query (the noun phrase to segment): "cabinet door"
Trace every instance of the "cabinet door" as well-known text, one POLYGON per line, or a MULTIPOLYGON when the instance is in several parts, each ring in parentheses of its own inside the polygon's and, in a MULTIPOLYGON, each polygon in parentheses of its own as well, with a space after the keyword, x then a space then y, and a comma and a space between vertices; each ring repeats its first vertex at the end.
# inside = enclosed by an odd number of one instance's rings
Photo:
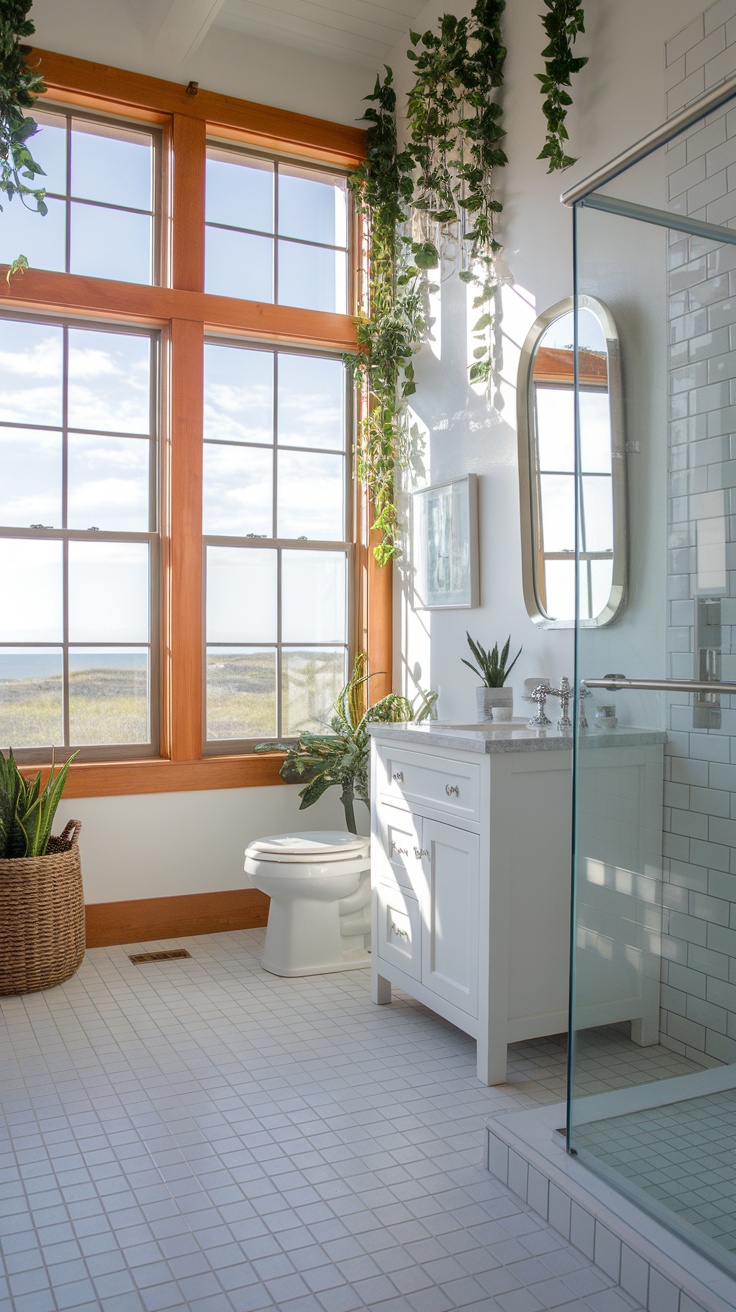
POLYGON ((471 1016, 477 1016, 478 1006, 479 882, 479 836, 452 826, 424 818, 421 829, 427 882, 422 918, 422 983, 429 989, 471 1016))

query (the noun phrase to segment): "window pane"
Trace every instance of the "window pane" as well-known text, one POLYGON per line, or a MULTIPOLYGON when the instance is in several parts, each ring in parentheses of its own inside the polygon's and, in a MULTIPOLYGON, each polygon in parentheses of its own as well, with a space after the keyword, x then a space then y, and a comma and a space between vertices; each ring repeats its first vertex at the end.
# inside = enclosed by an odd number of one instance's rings
POLYGON ((574 476, 542 475, 540 479, 542 522, 544 550, 547 552, 574 551, 575 545, 574 540, 575 508, 574 499, 575 487, 574 476))
POLYGON ((612 483, 609 476, 583 477, 584 539, 581 547, 588 552, 613 551, 612 483))
POLYGON ((230 739, 271 738, 277 736, 276 653, 273 648, 252 649, 212 648, 207 652, 206 673, 207 737, 209 741, 230 739))
POLYGON ((69 545, 69 637, 71 642, 106 642, 147 643, 149 636, 149 549, 146 543, 105 543, 72 541, 69 545))
POLYGON ((297 166, 281 164, 279 168, 279 235, 344 247, 347 243, 347 180, 343 177, 332 177, 326 174, 297 166))
POLYGON ((65 196, 67 188, 67 136, 65 115, 43 110, 36 104, 31 115, 39 126, 38 132, 31 137, 28 143, 31 154, 36 161, 44 170, 45 176, 40 179, 40 184, 50 193, 65 196))
POLYGON ((62 675, 62 655, 59 649, 7 648, 0 650, 0 720, 3 748, 49 747, 63 743, 62 675))
POLYGON ((205 230, 205 291, 214 294, 272 303, 274 298, 273 287, 273 238, 209 227, 205 230))
POLYGON ((69 697, 70 741, 75 745, 130 744, 150 742, 149 696, 150 678, 148 650, 127 649, 113 651, 106 649, 71 650, 69 657, 69 697))
POLYGON ((0 372, 2 379, 0 390, 0 419, 8 421, 60 426, 62 421, 62 355, 63 333, 61 328, 53 325, 29 323, 11 319, 0 319, 0 372))
POLYGON ((32 524, 41 522, 47 526, 60 527, 62 520, 62 438, 60 433, 0 427, 0 524, 15 527, 28 527, 32 524))
POLYGON ((148 216, 72 201, 70 223, 70 273, 148 285, 152 283, 152 219, 148 216))
POLYGON ((0 540, 0 579, 2 583, 2 604, 0 608, 0 642, 60 642, 63 635, 63 622, 62 542, 56 541, 6 540, 0 540))
POLYGON ((569 620, 575 613, 575 561, 546 561, 545 566, 546 594, 546 604, 544 608, 549 617, 569 620))
POLYGON ((277 553, 274 549, 207 547, 207 638, 209 642, 274 643, 277 637, 277 553))
POLYGON ((341 360, 280 353, 278 357, 278 440, 280 444, 304 447, 316 447, 343 451, 345 447, 345 368, 341 360))
POLYGON ((285 550, 282 555, 282 577, 283 599, 282 630, 283 641, 293 643, 345 642, 346 629, 346 557, 344 552, 314 552, 285 550))
MULTIPOLYGON (((590 573, 592 602, 592 614, 587 618, 595 618, 602 612, 607 603, 610 596, 612 584, 613 564, 612 560, 595 560, 587 563, 590 573)), ((585 618, 584 608, 582 612, 585 618)))
POLYGON ((306 453, 286 450, 278 453, 278 536, 286 538, 307 537, 313 540, 345 540, 344 486, 344 460, 342 456, 306 453))
MULTIPOLYGON (((64 201, 50 198, 46 201, 48 213, 44 216, 32 209, 27 209, 17 197, 7 204, 3 199, 2 223, 0 227, 0 262, 9 263, 21 253, 26 256, 31 267, 59 272, 65 272, 66 252, 66 207, 64 201)), ((38 185, 43 185, 45 179, 41 178, 38 185)))
POLYGON ((206 167, 206 221, 266 233, 273 233, 274 193, 274 167, 271 161, 238 155, 236 152, 209 147, 206 167))
POLYGON ((204 418, 204 437, 221 441, 240 441, 273 444, 273 386, 274 358, 271 352, 207 343, 205 349, 204 418))
POLYGON ((344 648, 304 648, 285 650, 283 654, 283 732, 285 736, 295 736, 304 731, 323 732, 329 728, 335 701, 346 680, 346 653, 344 648))
POLYGON ((147 532, 150 526, 149 479, 149 462, 150 444, 148 440, 70 433, 68 440, 68 527, 86 529, 93 527, 107 531, 147 532))
POLYGON ((581 462, 583 472, 610 473, 612 457, 611 444, 610 403, 607 390, 597 392, 580 392, 581 462))
POLYGON ((69 423, 72 428, 146 434, 150 432, 151 343, 148 337, 72 328, 69 332, 69 423))
POLYGON ((260 535, 271 537, 273 533, 272 485, 273 481, 273 451, 269 449, 242 447, 214 444, 206 444, 204 448, 204 465, 203 512, 204 532, 211 535, 222 534, 235 536, 260 535))
POLYGON ((152 182, 153 152, 151 136, 110 122, 96 123, 73 118, 71 138, 71 192, 73 196, 136 209, 150 210, 152 206, 152 182))
POLYGON ((345 314, 347 306, 347 258, 345 253, 292 242, 278 241, 279 278, 279 304, 345 314))
POLYGON ((574 425, 574 396, 572 388, 559 389, 538 386, 535 390, 537 415, 539 468, 543 470, 568 471, 573 472, 575 460, 574 425))

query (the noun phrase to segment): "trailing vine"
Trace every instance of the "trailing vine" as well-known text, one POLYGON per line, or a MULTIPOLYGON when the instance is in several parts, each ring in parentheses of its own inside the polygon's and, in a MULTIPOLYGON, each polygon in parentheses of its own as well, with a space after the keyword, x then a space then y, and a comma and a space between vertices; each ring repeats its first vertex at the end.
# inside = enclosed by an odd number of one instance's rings
POLYGON ((367 394, 365 412, 360 423, 356 449, 357 476, 369 488, 374 516, 373 528, 382 535, 373 552, 379 564, 385 565, 397 551, 398 518, 393 495, 395 465, 405 463, 407 453, 406 402, 415 390, 412 357, 424 333, 425 325, 421 269, 435 263, 434 253, 417 250, 415 259, 407 258, 408 248, 401 231, 412 194, 411 161, 408 155, 398 152, 396 130, 396 97, 390 68, 383 83, 378 77, 363 120, 369 124, 366 134, 366 160, 349 181, 360 212, 368 220, 370 249, 366 315, 357 318, 357 353, 343 356, 354 381, 367 394))
POLYGON ((357 474, 369 488, 375 516, 373 526, 382 536, 373 553, 382 566, 399 552, 399 526, 393 491, 396 467, 406 466, 409 450, 406 403, 415 390, 412 358, 426 329, 424 296, 432 287, 425 277, 454 248, 462 280, 476 284, 475 309, 481 311, 473 329, 476 339, 470 381, 483 383, 491 376, 491 334, 496 283, 493 261, 500 248, 495 235, 495 221, 502 207, 494 192, 494 169, 505 163, 500 105, 491 97, 502 82, 506 51, 501 41, 500 22, 506 0, 477 0, 469 18, 442 17, 439 33, 411 34, 415 80, 409 95, 407 144, 401 152, 397 147, 396 97, 390 68, 367 98, 366 161, 350 180, 359 211, 368 219, 370 250, 367 308, 357 323, 358 352, 344 357, 355 381, 369 397, 357 440, 357 474))
POLYGON ((488 382, 492 369, 490 331, 493 324, 493 300, 497 284, 493 263, 501 247, 495 236, 496 218, 503 208, 495 193, 495 169, 508 161, 501 144, 504 134, 501 107, 492 95, 502 84, 506 52, 499 28, 506 0, 477 0, 469 19, 447 14, 441 18, 439 33, 410 34, 413 48, 407 55, 414 64, 415 78, 408 97, 409 152, 416 172, 412 203, 426 245, 434 250, 438 264, 444 249, 455 247, 460 261, 460 279, 478 286, 473 308, 483 311, 473 328, 476 339, 470 382, 488 382))
MULTIPOLYGON (((45 190, 32 185, 36 178, 44 172, 34 160, 26 143, 39 128, 33 119, 25 116, 23 111, 31 107, 37 96, 45 90, 41 75, 31 69, 25 61, 32 48, 20 42, 35 32, 35 26, 27 17, 32 0, 3 0, 0 4, 0 190, 10 202, 16 196, 29 208, 46 215, 45 190)), ((12 262, 8 276, 29 266, 25 255, 20 255, 12 262)))
POLYGON ((587 62, 587 57, 573 57, 572 48, 578 34, 584 33, 584 10, 578 0, 543 0, 549 13, 541 17, 549 42, 542 52, 545 63, 545 73, 535 75, 541 83, 541 92, 545 97, 543 109, 547 122, 547 135, 545 145, 537 158, 549 160, 547 173, 564 170, 576 162, 575 158, 566 154, 564 144, 569 139, 565 124, 567 112, 572 103, 572 98, 565 88, 571 86, 571 76, 579 72, 587 62))

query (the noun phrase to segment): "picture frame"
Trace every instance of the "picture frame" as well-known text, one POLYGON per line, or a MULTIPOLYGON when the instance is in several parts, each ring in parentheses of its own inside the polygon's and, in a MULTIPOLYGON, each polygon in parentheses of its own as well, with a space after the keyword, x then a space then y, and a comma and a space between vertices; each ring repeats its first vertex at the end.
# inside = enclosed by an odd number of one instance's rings
POLYGON ((477 475, 469 474, 462 477, 431 485, 412 493, 412 539, 414 574, 414 604, 417 609, 457 609, 478 607, 479 603, 478 533, 478 500, 477 475))

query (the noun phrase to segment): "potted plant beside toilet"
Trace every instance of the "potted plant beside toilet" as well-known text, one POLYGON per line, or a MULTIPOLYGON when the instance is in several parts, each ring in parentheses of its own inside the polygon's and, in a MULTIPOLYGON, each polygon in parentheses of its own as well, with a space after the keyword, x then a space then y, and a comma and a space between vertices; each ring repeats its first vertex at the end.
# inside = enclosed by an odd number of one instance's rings
POLYGON ((6 756, 0 750, 0 996, 28 993, 57 986, 75 973, 85 953, 85 913, 78 841, 81 823, 72 819, 58 838, 50 835, 53 821, 73 756, 55 775, 53 762, 45 787, 41 789, 41 773, 26 781, 19 769, 11 749, 6 756))
POLYGON ((510 634, 499 656, 498 642, 490 650, 486 650, 466 632, 468 643, 476 663, 461 657, 463 663, 482 679, 481 686, 476 689, 477 712, 478 721, 511 721, 513 714, 513 689, 505 683, 523 649, 521 647, 512 661, 507 665, 511 641, 510 634))

